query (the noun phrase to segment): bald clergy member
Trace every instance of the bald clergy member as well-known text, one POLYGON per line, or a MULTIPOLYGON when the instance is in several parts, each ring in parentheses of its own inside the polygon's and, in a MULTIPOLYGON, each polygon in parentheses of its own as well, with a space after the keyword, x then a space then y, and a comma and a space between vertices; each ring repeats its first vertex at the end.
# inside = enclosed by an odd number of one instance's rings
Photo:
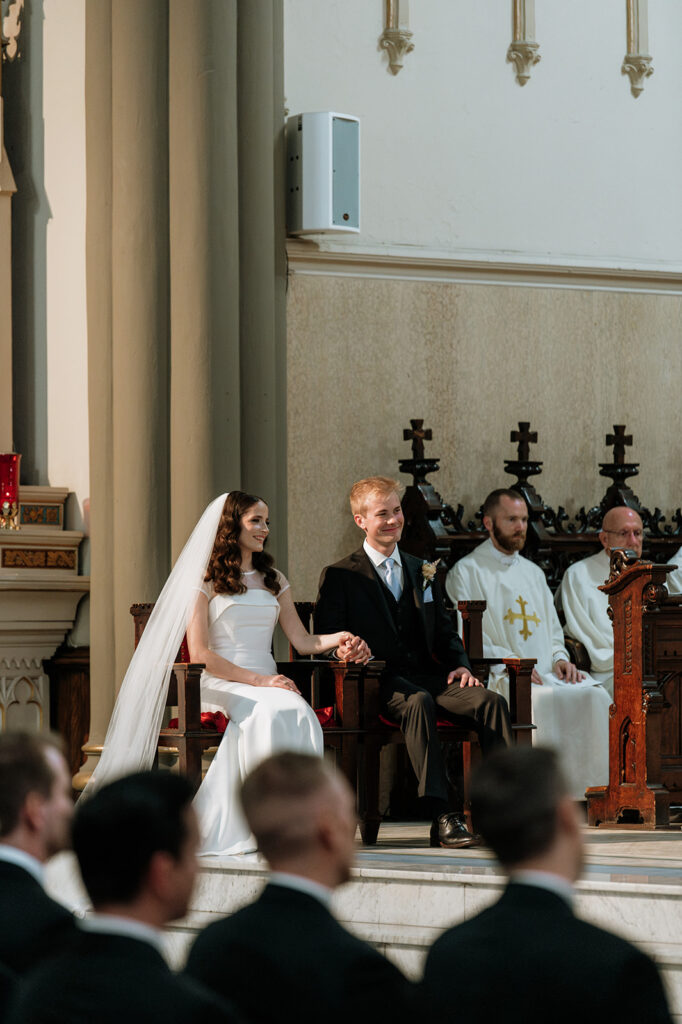
MULTIPOLYGON (((607 784, 608 778, 608 716, 610 697, 595 679, 578 671, 565 650, 563 634, 551 593, 542 570, 520 554, 526 538, 528 515, 526 503, 517 492, 501 488, 492 492, 483 504, 483 523, 490 537, 471 553, 457 562, 447 575, 446 588, 453 603, 467 599, 487 601, 483 619, 484 656, 492 658, 519 657, 536 659, 537 663, 532 676, 532 713, 536 731, 533 741, 558 749, 573 798, 582 800, 587 787, 607 784)), ((508 678, 503 664, 491 667, 489 689, 508 695, 508 678)))
POLYGON ((583 643, 589 655, 591 666, 590 673, 607 691, 613 699, 613 627, 608 615, 608 596, 598 588, 608 580, 610 569, 610 556, 614 548, 632 549, 639 559, 642 552, 643 530, 642 521, 636 510, 620 505, 609 510, 604 517, 599 538, 603 547, 598 553, 575 563, 567 569, 557 593, 556 606, 564 612, 566 634, 583 643))

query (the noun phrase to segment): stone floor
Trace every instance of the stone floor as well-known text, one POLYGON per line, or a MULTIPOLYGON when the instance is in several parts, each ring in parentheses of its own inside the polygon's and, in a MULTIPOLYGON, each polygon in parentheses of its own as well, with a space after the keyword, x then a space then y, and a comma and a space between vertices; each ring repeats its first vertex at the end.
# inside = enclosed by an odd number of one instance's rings
MULTIPOLYGON (((616 882, 637 881, 682 886, 682 830, 678 828, 656 832, 633 829, 596 829, 585 826, 583 830, 586 854, 583 880, 601 878, 616 882)), ((492 854, 486 849, 451 851, 428 848, 428 823, 387 823, 382 824, 376 846, 364 848, 357 833, 358 865, 410 866, 414 869, 461 871, 466 868, 466 874, 499 875, 499 869, 492 854)))

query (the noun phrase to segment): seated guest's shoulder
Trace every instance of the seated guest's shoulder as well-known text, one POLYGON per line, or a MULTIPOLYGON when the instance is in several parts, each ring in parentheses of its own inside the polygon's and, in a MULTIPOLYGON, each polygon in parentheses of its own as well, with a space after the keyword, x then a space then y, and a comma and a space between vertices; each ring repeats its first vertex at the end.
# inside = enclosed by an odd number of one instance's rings
POLYGON ((237 1012, 230 1004, 227 999, 203 985, 197 980, 185 974, 172 975, 173 982, 171 995, 177 994, 181 996, 182 1007, 178 1006, 181 1011, 177 1016, 177 1021, 186 1020, 208 1022, 212 1024, 236 1024, 238 1019, 237 1012))
POLYGON ((7 1024, 71 1024, 93 1020, 101 1024, 116 1024, 120 1021, 162 1020, 168 1024, 197 1024, 209 1020, 218 1024, 235 1024, 238 1018, 227 1000, 191 978, 174 974, 160 955, 144 949, 140 957, 137 943, 131 946, 133 953, 123 944, 113 943, 109 956, 99 954, 89 958, 87 938, 83 938, 78 947, 45 960, 24 975, 15 991, 7 1024))

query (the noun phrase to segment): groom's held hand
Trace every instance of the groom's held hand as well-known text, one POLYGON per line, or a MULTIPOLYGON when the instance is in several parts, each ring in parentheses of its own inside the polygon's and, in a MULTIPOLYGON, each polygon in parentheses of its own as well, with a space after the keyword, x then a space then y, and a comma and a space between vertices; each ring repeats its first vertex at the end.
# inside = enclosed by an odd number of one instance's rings
POLYGON ((449 673, 447 681, 448 687, 458 681, 460 688, 469 687, 482 686, 483 684, 466 669, 463 666, 449 673))
POLYGON ((352 636, 337 647, 336 652, 336 656, 339 660, 362 664, 366 664, 371 659, 371 652, 367 644, 360 637, 352 636))

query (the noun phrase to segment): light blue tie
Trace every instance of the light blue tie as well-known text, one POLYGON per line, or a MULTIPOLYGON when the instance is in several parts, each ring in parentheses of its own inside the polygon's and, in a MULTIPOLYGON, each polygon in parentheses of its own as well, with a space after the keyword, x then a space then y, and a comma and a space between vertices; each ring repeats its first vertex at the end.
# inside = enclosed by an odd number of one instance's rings
POLYGON ((393 558, 389 557, 384 561, 386 583, 397 602, 399 600, 402 592, 398 573, 397 564, 393 558))

